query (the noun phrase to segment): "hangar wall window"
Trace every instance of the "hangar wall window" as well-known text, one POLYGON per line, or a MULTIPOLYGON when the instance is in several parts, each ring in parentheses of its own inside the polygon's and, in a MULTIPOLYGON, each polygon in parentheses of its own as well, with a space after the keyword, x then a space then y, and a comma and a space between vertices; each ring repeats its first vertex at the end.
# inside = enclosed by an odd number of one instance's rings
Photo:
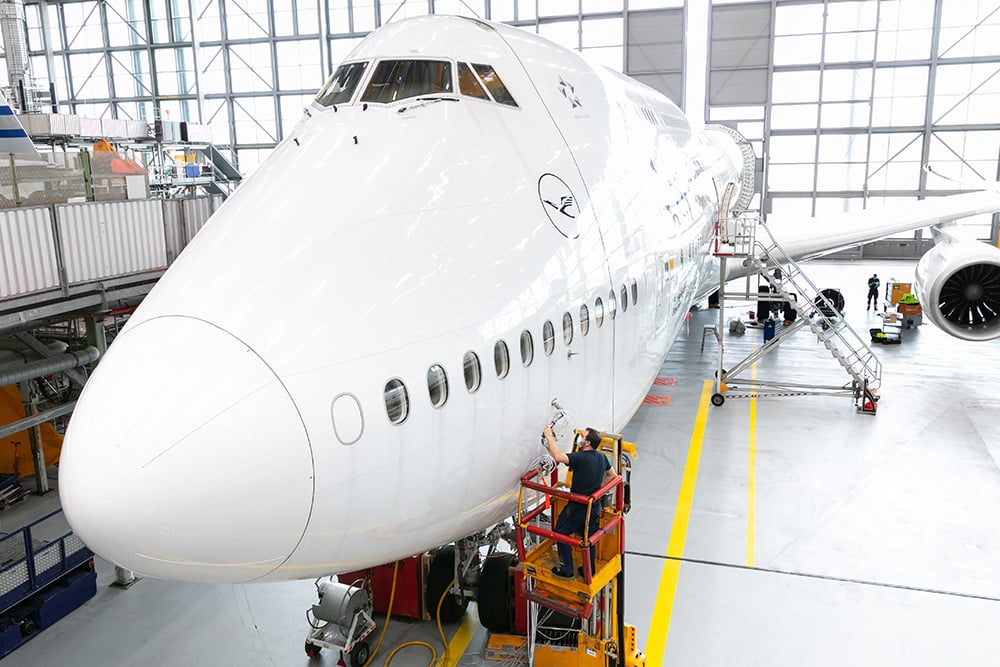
POLYGON ((481 365, 478 357, 474 352, 470 351, 464 355, 463 364, 465 383, 469 393, 474 393, 479 389, 481 382, 481 365))
POLYGON ((602 326, 604 319, 604 306, 601 298, 597 297, 595 301, 595 322, 598 327, 602 326))
POLYGON ((337 104, 345 104, 349 102, 367 66, 367 62, 340 65, 317 95, 316 102, 325 107, 337 104))
POLYGON ((447 61, 427 60, 385 60, 378 63, 369 85, 361 99, 366 102, 387 103, 417 96, 452 92, 452 84, 451 63, 447 61))
POLYGON ((460 91, 462 95, 468 96, 489 101, 489 97, 483 89, 469 65, 465 63, 458 63, 458 71, 460 91))
POLYGON ((386 383, 384 390, 384 399, 388 418, 394 424, 400 424, 404 422, 408 415, 409 401, 407 390, 401 379, 393 378, 386 383))
POLYGON ((491 66, 483 64, 472 64, 488 90, 496 102, 509 106, 517 107, 517 104, 498 75, 491 66))
POLYGON ((543 348, 546 355, 551 355, 554 349, 554 328, 551 321, 546 321, 543 325, 543 348))
POLYGON ((429 394, 432 406, 436 408, 440 408, 446 403, 448 396, 448 389, 447 376, 443 367, 438 364, 434 364, 429 368, 427 376, 429 394))
POLYGON ((589 311, 587 305, 583 304, 580 308, 580 326, 582 335, 586 336, 589 332, 589 328, 590 324, 589 319, 589 311))
POLYGON ((526 367, 530 365, 533 359, 533 339, 528 329, 521 332, 520 343, 520 352, 523 365, 526 367))
POLYGON ((565 312, 563 318, 563 325, 564 341, 567 346, 571 344, 573 340, 574 332, 572 316, 569 312, 565 312))
POLYGON ((505 342, 501 340, 495 344, 494 353, 495 370, 498 378, 505 378, 509 372, 509 351, 505 342))

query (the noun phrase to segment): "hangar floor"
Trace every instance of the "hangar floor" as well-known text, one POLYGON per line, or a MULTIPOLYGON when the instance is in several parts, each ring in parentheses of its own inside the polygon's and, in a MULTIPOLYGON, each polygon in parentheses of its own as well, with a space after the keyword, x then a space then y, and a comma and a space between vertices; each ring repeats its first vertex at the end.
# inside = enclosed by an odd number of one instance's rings
MULTIPOLYGON (((903 333, 903 344, 875 349, 885 368, 877 417, 858 414, 850 398, 804 397, 728 400, 722 408, 709 406, 706 385, 715 370, 717 344, 710 337, 701 351, 703 325, 717 323, 717 311, 696 311, 669 354, 660 376, 674 380, 654 390, 665 405, 643 405, 626 430, 626 439, 637 443, 640 455, 633 472, 633 509, 627 518, 627 621, 636 625, 650 665, 714 666, 747 665, 995 665, 1000 654, 1000 523, 989 518, 1000 501, 1000 347, 998 341, 976 344, 955 340, 929 324, 903 333)), ((99 561, 98 596, 8 657, 4 665, 336 665, 338 656, 325 653, 311 661, 304 655, 305 610, 316 598, 312 581, 270 585, 210 586, 142 580, 126 592, 109 586, 113 569, 99 561)), ((841 287, 847 300, 846 318, 863 335, 881 322, 861 308, 869 275, 912 281, 913 262, 813 262, 806 271, 820 287, 841 287)), ((801 330, 756 364, 757 377, 841 384, 847 378, 809 331, 801 330)), ((471 612, 462 624, 445 628, 459 665, 496 664, 481 657, 486 635, 471 612)), ((436 628, 393 620, 376 664, 383 665, 389 647, 414 639, 438 643, 436 628)), ((742 338, 724 333, 728 360, 738 360, 762 341, 762 331, 750 328, 742 338)), ((42 513, 58 500, 52 495, 29 501, 1 517, 6 527, 22 512, 42 513)), ((398 666, 427 665, 427 654, 412 648, 392 660, 398 666)), ((727 308, 727 318, 745 315, 752 305, 727 308)))

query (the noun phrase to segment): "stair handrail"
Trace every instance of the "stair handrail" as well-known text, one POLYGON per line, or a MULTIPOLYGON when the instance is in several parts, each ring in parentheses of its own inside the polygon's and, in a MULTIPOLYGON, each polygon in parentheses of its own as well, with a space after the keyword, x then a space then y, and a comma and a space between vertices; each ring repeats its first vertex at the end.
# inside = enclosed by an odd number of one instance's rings
POLYGON ((810 327, 821 341, 837 337, 850 351, 851 360, 844 359, 841 364, 857 383, 862 384, 867 379, 870 385, 877 387, 881 381, 882 365, 872 350, 858 334, 847 324, 842 315, 835 317, 825 315, 824 306, 831 314, 840 312, 834 305, 808 277, 774 237, 764 222, 760 220, 760 226, 772 243, 769 247, 755 239, 754 251, 749 254, 749 259, 754 266, 776 290, 784 296, 788 294, 782 290, 782 284, 790 284, 796 288, 796 294, 805 302, 800 305, 796 299, 792 305, 801 317, 807 318, 810 327), (783 283, 768 273, 768 264, 760 259, 761 254, 776 265, 795 267, 794 271, 786 272, 783 283), (812 298, 795 282, 800 277, 816 295, 812 298), (816 324, 816 314, 826 327, 816 324), (845 330, 854 338, 853 342, 845 336, 845 330))

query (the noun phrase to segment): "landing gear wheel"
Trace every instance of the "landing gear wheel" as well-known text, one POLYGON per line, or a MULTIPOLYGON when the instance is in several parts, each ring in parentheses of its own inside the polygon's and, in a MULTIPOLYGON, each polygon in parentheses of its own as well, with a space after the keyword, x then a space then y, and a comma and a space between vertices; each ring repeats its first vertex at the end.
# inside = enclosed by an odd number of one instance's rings
POLYGON ((306 655, 310 658, 315 658, 319 656, 321 651, 321 647, 315 645, 308 642, 305 642, 305 651, 306 655))
POLYGON ((723 394, 719 393, 716 393, 711 396, 711 403, 715 406, 721 406, 725 403, 725 398, 723 394))
POLYGON ((370 651, 367 642, 363 641, 357 643, 350 653, 350 661, 352 667, 364 667, 370 656, 370 651))
MULTIPOLYGON (((439 549, 433 559, 429 568, 425 602, 428 610, 433 619, 436 612, 438 603, 442 595, 451 582, 454 576, 456 555, 454 545, 447 545, 439 549)), ((466 598, 459 604, 454 595, 448 594, 441 604, 440 617, 441 623, 455 623, 464 615, 470 599, 466 598)))
POLYGON ((480 580, 478 605, 480 624, 492 632, 499 633, 508 633, 512 625, 513 613, 513 585, 509 570, 518 562, 516 555, 509 553, 498 553, 487 558, 483 567, 480 580))

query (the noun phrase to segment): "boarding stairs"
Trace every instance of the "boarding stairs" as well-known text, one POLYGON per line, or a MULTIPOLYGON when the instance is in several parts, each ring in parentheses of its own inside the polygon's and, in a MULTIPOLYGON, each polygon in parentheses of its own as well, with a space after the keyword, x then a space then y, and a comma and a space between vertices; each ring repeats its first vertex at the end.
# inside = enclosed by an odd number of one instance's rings
POLYGON ((726 298, 749 301, 763 297, 792 304, 797 313, 796 320, 730 369, 723 371, 723 345, 719 345, 719 360, 715 394, 712 399, 714 405, 721 405, 726 398, 803 395, 851 395, 861 409, 877 400, 874 395, 881 383, 882 365, 864 339, 846 323, 839 309, 805 274, 800 265, 793 260, 770 233, 766 225, 757 216, 720 220, 715 241, 715 252, 722 264, 720 275, 720 314, 719 331, 723 331, 724 303, 726 298), (850 381, 840 387, 743 378, 742 374, 794 332, 808 326, 849 377, 850 381), (725 292, 726 262, 738 258, 747 268, 745 288, 742 292, 725 292), (752 279, 757 276, 763 278, 771 288, 771 293, 751 292, 752 279), (744 388, 748 391, 722 393, 728 388, 744 388), (776 275, 774 269, 779 267, 782 271, 776 275))

